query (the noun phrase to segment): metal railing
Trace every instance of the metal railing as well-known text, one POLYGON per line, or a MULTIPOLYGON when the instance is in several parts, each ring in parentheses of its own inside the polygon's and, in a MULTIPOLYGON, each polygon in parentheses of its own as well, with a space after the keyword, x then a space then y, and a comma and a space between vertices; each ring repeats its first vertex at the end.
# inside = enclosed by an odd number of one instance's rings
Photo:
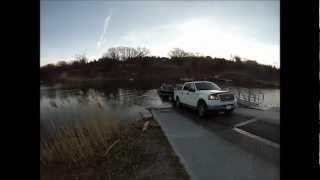
POLYGON ((260 90, 256 89, 244 88, 236 88, 232 89, 228 89, 234 93, 238 101, 238 104, 240 104, 248 106, 258 106, 262 104, 264 100, 264 93, 260 90))

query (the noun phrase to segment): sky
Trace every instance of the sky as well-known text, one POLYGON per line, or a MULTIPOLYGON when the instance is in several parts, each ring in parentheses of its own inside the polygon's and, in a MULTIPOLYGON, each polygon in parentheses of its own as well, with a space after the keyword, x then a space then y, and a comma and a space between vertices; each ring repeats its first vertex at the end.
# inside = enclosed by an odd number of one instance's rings
POLYGON ((135 47, 147 47, 153 56, 168 56, 168 52, 174 48, 181 48, 187 51, 195 52, 214 57, 222 57, 228 59, 233 55, 255 60, 259 63, 273 65, 279 67, 280 61, 280 2, 276 0, 249 0, 245 1, 237 0, 187 1, 123 1, 95 1, 73 0, 66 1, 54 0, 41 0, 40 5, 40 66, 64 60, 69 61, 74 59, 75 55, 84 54, 91 60, 100 58, 110 47, 124 46, 135 47))

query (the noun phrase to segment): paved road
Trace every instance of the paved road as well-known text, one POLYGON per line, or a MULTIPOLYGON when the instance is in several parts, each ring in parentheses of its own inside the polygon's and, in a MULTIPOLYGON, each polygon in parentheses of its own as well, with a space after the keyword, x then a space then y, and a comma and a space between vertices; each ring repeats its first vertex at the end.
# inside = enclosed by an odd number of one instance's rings
POLYGON ((252 117, 260 120, 265 122, 269 122, 270 123, 279 125, 280 123, 280 113, 279 111, 265 110, 264 111, 260 110, 251 109, 243 108, 238 108, 235 110, 235 114, 238 115, 240 115, 252 117))
MULTIPOLYGON (((207 119, 201 120, 196 117, 192 111, 184 109, 180 110, 169 108, 167 109, 153 109, 152 112, 155 119, 159 122, 171 145, 190 175, 192 179, 280 179, 279 174, 279 168, 280 164, 279 155, 279 149, 271 146, 254 138, 248 136, 237 132, 234 128, 236 124, 247 122, 254 117, 253 114, 246 113, 240 111, 231 116, 213 116, 207 119)), ((269 120, 268 118, 257 117, 255 118, 265 119, 266 122, 277 122, 273 119, 269 120)))

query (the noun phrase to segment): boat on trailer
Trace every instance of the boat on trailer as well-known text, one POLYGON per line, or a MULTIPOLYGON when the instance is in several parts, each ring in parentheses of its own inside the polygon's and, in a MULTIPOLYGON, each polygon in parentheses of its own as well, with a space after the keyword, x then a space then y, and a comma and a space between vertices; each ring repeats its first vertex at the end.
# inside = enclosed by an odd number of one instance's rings
POLYGON ((171 84, 164 83, 163 82, 158 90, 157 88, 157 92, 162 99, 165 99, 171 101, 173 100, 173 93, 175 86, 171 84))

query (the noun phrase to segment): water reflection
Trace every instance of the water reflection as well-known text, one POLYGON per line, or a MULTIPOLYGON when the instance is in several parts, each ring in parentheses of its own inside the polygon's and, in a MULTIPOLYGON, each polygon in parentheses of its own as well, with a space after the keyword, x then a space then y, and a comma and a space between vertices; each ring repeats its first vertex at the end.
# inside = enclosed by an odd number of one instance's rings
MULTIPOLYGON (((172 107, 171 103, 162 101, 154 88, 150 89, 144 88, 145 89, 127 88, 112 88, 108 87, 90 88, 81 87, 72 89, 54 88, 45 88, 41 87, 40 100, 40 115, 42 131, 49 131, 50 127, 58 126, 66 122, 71 122, 81 120, 90 120, 94 116, 98 115, 102 117, 108 117, 110 114, 119 118, 122 122, 126 122, 140 118, 139 112, 146 111, 145 108, 150 107, 154 107, 158 108, 163 107, 172 107)), ((265 99, 264 106, 279 106, 280 95, 279 90, 263 90, 265 94, 265 99)))
POLYGON ((69 90, 57 89, 41 89, 40 102, 40 113, 42 126, 52 126, 49 122, 54 121, 58 125, 63 123, 66 121, 72 121, 83 120, 92 118, 92 114, 108 115, 112 114, 118 117, 123 121, 134 120, 140 117, 138 112, 144 111, 148 107, 171 107, 170 103, 161 101, 155 90, 148 90, 126 89, 121 88, 111 91, 107 89, 96 89, 90 88, 88 89, 73 89, 69 90))

